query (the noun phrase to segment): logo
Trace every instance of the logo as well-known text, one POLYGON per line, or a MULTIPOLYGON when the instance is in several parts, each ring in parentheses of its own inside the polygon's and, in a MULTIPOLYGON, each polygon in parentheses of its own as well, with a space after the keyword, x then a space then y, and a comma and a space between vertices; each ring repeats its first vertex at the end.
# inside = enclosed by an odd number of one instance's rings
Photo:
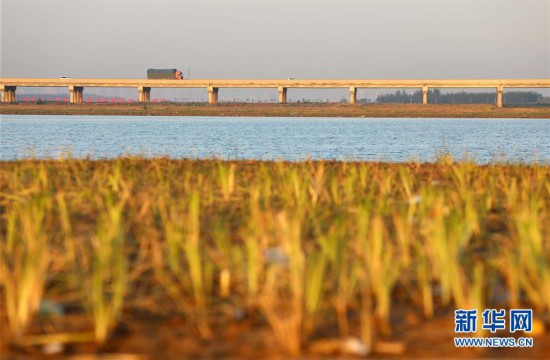
MULTIPOLYGON (((499 331, 505 331, 508 324, 510 333, 514 333, 519 332, 528 333, 532 332, 533 318, 533 313, 531 309, 511 309, 507 318, 505 309, 485 309, 481 314, 481 329, 490 331, 493 334, 499 331)), ((533 337, 454 337, 455 347, 533 347, 533 337)), ((455 311, 455 333, 464 334, 474 334, 477 332, 478 320, 478 309, 469 310, 459 309, 455 311)))

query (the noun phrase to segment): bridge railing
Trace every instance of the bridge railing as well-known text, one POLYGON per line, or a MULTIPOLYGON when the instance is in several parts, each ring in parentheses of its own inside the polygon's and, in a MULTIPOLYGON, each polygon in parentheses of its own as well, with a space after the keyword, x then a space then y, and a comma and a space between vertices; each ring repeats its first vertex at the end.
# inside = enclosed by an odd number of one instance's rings
POLYGON ((83 91, 85 87, 109 87, 138 88, 138 101, 145 103, 150 102, 151 88, 205 88, 208 93, 208 102, 213 104, 218 102, 219 88, 276 88, 278 92, 278 99, 281 104, 287 102, 287 89, 292 88, 302 89, 327 88, 349 88, 350 104, 356 103, 357 97, 357 90, 361 88, 421 88, 423 95, 423 105, 428 103, 429 88, 494 88, 496 92, 496 105, 501 108, 504 88, 550 88, 550 79, 341 79, 205 79, 161 80, 139 79, 81 79, 59 78, 0 78, 1 101, 5 103, 16 102, 15 92, 18 87, 65 87, 69 89, 71 103, 80 103, 84 101, 83 91))

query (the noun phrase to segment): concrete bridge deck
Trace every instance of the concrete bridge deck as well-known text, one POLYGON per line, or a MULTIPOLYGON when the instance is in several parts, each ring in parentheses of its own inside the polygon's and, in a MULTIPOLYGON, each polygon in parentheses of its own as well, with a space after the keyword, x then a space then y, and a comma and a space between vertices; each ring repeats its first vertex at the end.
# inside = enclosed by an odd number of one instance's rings
POLYGON ((428 88, 495 88, 497 95, 497 106, 502 108, 502 95, 504 88, 550 88, 550 79, 347 79, 220 79, 160 80, 138 79, 100 79, 70 78, 0 78, 1 102, 16 102, 15 92, 18 87, 68 87, 70 94, 70 103, 83 103, 83 87, 121 87, 138 88, 138 102, 150 102, 150 92, 152 88, 207 88, 209 103, 217 103, 219 88, 278 88, 278 101, 284 104, 287 100, 287 89, 292 88, 345 88, 349 89, 351 104, 356 103, 357 88, 420 88, 423 92, 423 103, 428 104, 428 88))

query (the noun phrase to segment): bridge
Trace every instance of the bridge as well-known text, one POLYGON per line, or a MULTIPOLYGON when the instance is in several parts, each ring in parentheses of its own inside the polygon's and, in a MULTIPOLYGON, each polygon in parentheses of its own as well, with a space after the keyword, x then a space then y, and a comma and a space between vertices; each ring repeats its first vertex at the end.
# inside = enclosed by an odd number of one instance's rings
POLYGON ((83 92, 85 87, 111 87, 136 88, 138 92, 138 101, 144 103, 150 102, 151 88, 205 88, 208 92, 208 102, 214 104, 218 102, 219 88, 278 88, 278 103, 287 103, 287 89, 343 88, 349 89, 349 103, 354 104, 357 99, 357 90, 361 88, 418 88, 423 90, 423 105, 428 103, 428 88, 493 88, 496 92, 496 105, 502 108, 502 99, 504 88, 550 88, 550 79, 435 79, 427 80, 369 79, 347 80, 319 79, 274 79, 270 80, 258 79, 195 79, 171 80, 125 79, 46 78, 0 78, 1 102, 16 102, 16 88, 21 87, 67 87, 70 94, 70 103, 83 103, 83 92))

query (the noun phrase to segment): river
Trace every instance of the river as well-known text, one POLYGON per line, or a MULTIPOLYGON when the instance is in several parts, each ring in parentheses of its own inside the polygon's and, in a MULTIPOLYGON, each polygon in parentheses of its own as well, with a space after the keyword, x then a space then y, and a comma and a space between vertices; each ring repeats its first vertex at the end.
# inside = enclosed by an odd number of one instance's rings
POLYGON ((550 119, 443 119, 291 118, 235 117, 159 117, 109 116, 57 116, 0 115, 0 160, 12 160, 33 157, 37 158, 58 157, 61 152, 70 152, 73 157, 109 158, 132 154, 140 154, 147 157, 164 155, 174 158, 205 158, 283 160, 324 159, 382 161, 396 162, 415 161, 430 162, 436 160, 436 152, 448 152, 456 159, 469 159, 481 163, 496 161, 518 161, 522 162, 541 161, 550 164, 550 119))

